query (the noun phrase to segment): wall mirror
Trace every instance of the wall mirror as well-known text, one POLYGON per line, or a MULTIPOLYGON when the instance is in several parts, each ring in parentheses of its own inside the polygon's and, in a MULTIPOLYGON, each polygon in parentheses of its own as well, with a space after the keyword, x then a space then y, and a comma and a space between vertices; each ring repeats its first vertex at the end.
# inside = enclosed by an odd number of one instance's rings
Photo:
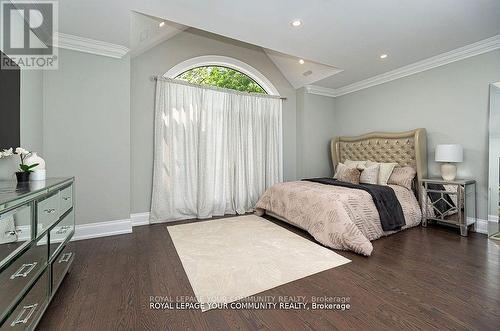
MULTIPOLYGON (((43 157, 42 135, 43 119, 42 107, 43 101, 43 70, 29 70, 21 69, 19 70, 0 70, 0 122, 2 126, 0 137, 0 151, 11 148, 22 147, 43 157)), ((0 158, 0 180, 15 180, 15 172, 18 168, 19 161, 18 157, 10 157, 6 158, 0 158)))
POLYGON ((500 82, 490 84, 489 137, 489 195, 488 232, 489 238, 500 240, 499 214, 500 208, 500 134, 500 82))

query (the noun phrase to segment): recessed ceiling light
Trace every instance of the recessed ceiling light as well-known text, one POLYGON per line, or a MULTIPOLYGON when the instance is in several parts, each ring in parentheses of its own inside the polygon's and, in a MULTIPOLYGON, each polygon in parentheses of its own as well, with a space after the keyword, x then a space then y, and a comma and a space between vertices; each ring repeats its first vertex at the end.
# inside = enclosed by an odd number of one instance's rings
POLYGON ((302 21, 299 19, 295 19, 297 20, 293 20, 291 23, 292 26, 294 27, 298 27, 302 25, 302 21))
POLYGON ((163 21, 159 23, 159 27, 163 27, 165 24, 165 22, 163 21))
POLYGON ((380 57, 382 59, 384 59, 388 57, 388 55, 386 54, 381 54, 380 57))
POLYGON ((299 59, 299 64, 303 64, 306 62, 302 59, 299 59))

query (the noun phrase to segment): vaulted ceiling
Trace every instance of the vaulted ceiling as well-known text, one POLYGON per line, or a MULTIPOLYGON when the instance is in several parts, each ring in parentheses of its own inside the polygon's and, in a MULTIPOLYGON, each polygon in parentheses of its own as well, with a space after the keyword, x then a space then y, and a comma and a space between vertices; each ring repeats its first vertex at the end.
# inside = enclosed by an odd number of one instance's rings
POLYGON ((131 16, 134 11, 177 23, 169 34, 189 26, 263 47, 277 65, 291 81, 298 78, 316 85, 331 88, 338 88, 500 34, 500 0, 313 0, 301 1, 297 0, 253 1, 219 0, 65 0, 59 2, 59 26, 62 33, 99 40, 132 48, 137 48, 137 40, 131 34, 131 16), (314 68, 314 77, 302 78, 305 67, 293 62, 301 57, 309 67, 314 68), (300 18, 302 25, 296 28, 289 23, 300 18), (388 54, 387 58, 381 59, 380 54, 388 54))

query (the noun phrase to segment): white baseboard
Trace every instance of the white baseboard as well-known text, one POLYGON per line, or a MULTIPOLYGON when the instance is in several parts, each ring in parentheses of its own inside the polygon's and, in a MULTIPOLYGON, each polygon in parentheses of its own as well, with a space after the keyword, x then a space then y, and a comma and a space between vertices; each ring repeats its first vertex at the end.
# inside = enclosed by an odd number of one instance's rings
POLYGON ((131 214, 129 219, 94 223, 78 225, 76 227, 75 234, 72 240, 80 240, 124 234, 132 233, 133 232, 132 228, 136 226, 149 225, 149 212, 145 212, 143 213, 139 213, 131 214))
MULTIPOLYGON (((96 238, 116 235, 132 233, 132 219, 126 219, 124 220, 120 220, 100 222, 85 224, 76 225, 75 232, 72 240, 80 240, 96 238)), ((31 236, 31 232, 28 226, 17 226, 16 229, 19 230, 18 235, 18 241, 24 241, 29 240, 31 236)))
MULTIPOLYGON (((149 212, 132 214, 131 214, 129 219, 100 222, 76 225, 75 232, 72 240, 80 240, 96 238, 117 235, 132 233, 132 227, 144 225, 149 225, 149 212)), ((26 241, 30 239, 31 234, 29 226, 17 226, 16 229, 19 230, 18 235, 18 240, 26 241)))
POLYGON ((144 212, 142 213, 135 213, 130 215, 130 217, 132 221, 132 225, 133 227, 138 226, 147 225, 151 224, 149 223, 150 213, 148 212, 144 212))
MULTIPOLYGON (((150 225, 149 220, 150 212, 145 212, 143 213, 135 213, 130 215, 130 219, 124 220, 111 221, 94 223, 89 224, 77 225, 73 240, 79 240, 95 238, 123 234, 132 233, 133 227, 145 225, 150 225)), ((488 234, 488 220, 478 219, 476 221, 476 232, 484 234, 488 234)), ((468 219, 468 223, 471 224, 474 219, 468 219)))
POLYGON ((478 219, 480 218, 475 219, 472 217, 467 217, 467 224, 469 225, 474 223, 474 221, 476 222, 475 231, 475 232, 484 234, 488 234, 488 221, 483 219, 478 219))
POLYGON ((99 222, 86 224, 76 225, 75 233, 72 240, 80 240, 124 234, 132 233, 132 223, 131 219, 127 219, 121 220, 99 222))
POLYGON ((477 219, 476 222, 476 228, 475 232, 484 234, 488 234, 488 221, 486 220, 481 219, 477 219))
MULTIPOLYGON (((86 224, 76 225, 75 233, 72 240, 80 240, 96 238, 131 233, 133 232, 133 227, 145 225, 149 225, 150 212, 145 212, 143 213, 135 213, 130 215, 130 219, 110 221, 92 223, 86 224)), ((488 220, 478 219, 476 221, 476 232, 484 234, 488 234, 488 220)), ((20 240, 25 240, 29 239, 29 226, 19 226, 15 228, 22 231, 18 235, 20 240)), ((472 219, 467 222, 471 223, 472 219)))

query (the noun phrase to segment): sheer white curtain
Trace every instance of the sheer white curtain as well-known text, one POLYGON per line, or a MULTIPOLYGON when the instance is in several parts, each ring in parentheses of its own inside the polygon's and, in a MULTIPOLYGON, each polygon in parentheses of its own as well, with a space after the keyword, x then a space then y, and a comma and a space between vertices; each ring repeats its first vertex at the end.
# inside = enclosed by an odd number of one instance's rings
POLYGON ((250 212, 264 190, 273 184, 282 180, 282 137, 281 133, 282 119, 282 101, 277 98, 207 88, 158 79, 156 90, 154 173, 151 212, 151 223, 192 218, 207 218, 218 215, 250 212))

